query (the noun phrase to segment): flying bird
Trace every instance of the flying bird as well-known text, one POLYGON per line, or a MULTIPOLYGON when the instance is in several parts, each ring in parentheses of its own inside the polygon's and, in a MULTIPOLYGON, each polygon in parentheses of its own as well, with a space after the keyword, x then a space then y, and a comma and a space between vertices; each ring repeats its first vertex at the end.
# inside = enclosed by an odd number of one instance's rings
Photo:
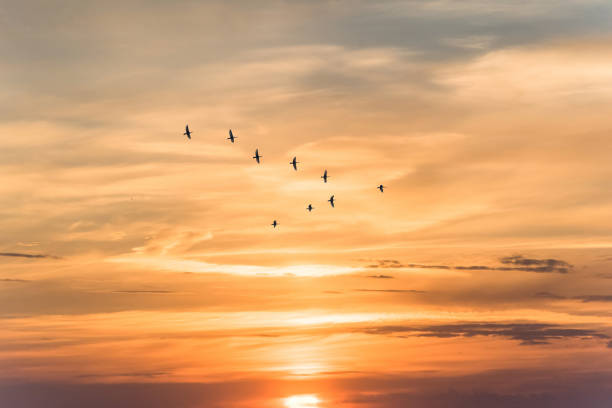
POLYGON ((381 185, 377 186, 377 190, 378 188, 382 194, 384 191, 385 185, 384 187, 381 183, 381 185))
POLYGON ((227 139, 231 141, 231 143, 235 143, 234 142, 236 138, 239 138, 234 136, 231 129, 229 131, 229 137, 227 139))
POLYGON ((309 204, 307 208, 308 211, 310 212, 315 208, 311 205, 313 204, 309 204))
POLYGON ((294 157, 292 161, 289 163, 293 166, 294 170, 298 171, 297 170, 297 164, 301 162, 297 162, 296 157, 294 157))
POLYGON ((264 156, 260 156, 258 152, 258 149, 256 149, 255 154, 255 156, 253 156, 254 160, 255 158, 258 164, 260 163, 260 158, 264 156))
POLYGON ((184 136, 185 135, 189 138, 187 139, 191 139, 191 135, 192 133, 189 128, 188 125, 186 125, 185 130, 184 136))
POLYGON ((321 177, 325 183, 327 183, 328 175, 327 168, 324 172, 324 175, 322 176, 321 177))
POLYGON ((275 219, 271 225, 272 226, 275 228, 276 228, 278 224, 276 220, 275 219))
POLYGON ((334 195, 332 195, 328 201, 329 201, 332 207, 335 207, 334 200, 334 195))

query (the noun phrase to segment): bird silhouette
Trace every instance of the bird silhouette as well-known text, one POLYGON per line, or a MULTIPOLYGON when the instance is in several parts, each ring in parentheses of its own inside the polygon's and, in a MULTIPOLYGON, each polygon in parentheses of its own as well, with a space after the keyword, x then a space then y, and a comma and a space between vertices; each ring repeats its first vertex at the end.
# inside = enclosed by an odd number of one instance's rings
POLYGON ((187 124, 185 128, 185 133, 182 135, 185 135, 189 138, 187 139, 191 139, 191 135, 192 133, 189 128, 187 124))
POLYGON ((234 136, 231 129, 229 131, 229 137, 227 139, 231 141, 231 143, 235 143, 234 142, 236 138, 239 138, 234 136))
POLYGON ((332 195, 328 201, 329 201, 332 207, 335 207, 334 200, 334 195, 332 195))
POLYGON ((256 155, 252 157, 257 160, 256 161, 259 165, 260 161, 260 158, 264 156, 260 156, 258 152, 258 149, 256 149, 255 154, 256 155))
POLYGON ((296 157, 294 157, 292 161, 289 163, 293 166, 294 170, 298 171, 297 170, 297 164, 300 162, 296 161, 296 157))
POLYGON ((276 220, 275 219, 271 225, 272 226, 275 228, 276 228, 278 224, 276 220))
POLYGON ((315 208, 311 205, 313 204, 309 204, 307 208, 308 211, 310 212, 315 208))
POLYGON ((385 186, 383 186, 382 184, 378 186, 377 189, 379 189, 382 194, 384 191, 385 186))
POLYGON ((324 172, 323 176, 321 176, 321 177, 325 183, 327 183, 328 175, 327 168, 324 172))

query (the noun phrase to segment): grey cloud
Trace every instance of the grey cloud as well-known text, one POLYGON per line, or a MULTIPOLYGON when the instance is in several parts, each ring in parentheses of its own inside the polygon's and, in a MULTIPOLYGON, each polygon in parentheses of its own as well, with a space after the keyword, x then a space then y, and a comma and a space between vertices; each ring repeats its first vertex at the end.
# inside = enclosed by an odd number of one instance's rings
POLYGON ((553 259, 544 259, 526 258, 521 255, 512 256, 500 258, 500 262, 504 264, 522 265, 526 266, 539 265, 545 265, 554 267, 561 266, 569 267, 570 265, 566 262, 561 260, 553 259))
POLYGON ((480 323, 469 322, 456 324, 440 325, 390 325, 364 328, 363 332, 370 334, 447 338, 460 337, 489 336, 497 336, 520 341, 520 345, 528 345, 547 344, 551 341, 574 338, 583 339, 608 339, 609 335, 590 329, 582 329, 568 328, 558 325, 534 323, 480 323))
POLYGON ((425 293, 427 292, 417 290, 405 289, 355 289, 355 291, 360 292, 373 292, 392 293, 425 293))
POLYGON ((175 293, 177 292, 166 290, 123 290, 119 291, 114 291, 111 293, 122 294, 166 294, 175 293))
POLYGON ((371 264, 366 267, 371 268, 379 268, 383 269, 402 268, 411 268, 434 269, 449 269, 452 267, 445 265, 436 265, 414 264, 404 264, 397 260, 385 259, 381 260, 377 260, 375 264, 371 264))
POLYGON ((367 278, 380 279, 394 279, 394 277, 389 275, 384 275, 380 274, 382 275, 368 275, 367 278))
POLYGON ((1 251, 0 256, 5 257, 30 258, 28 259, 40 259, 45 258, 58 259, 58 257, 52 255, 42 254, 30 254, 24 253, 6 252, 2 252, 1 251))
POLYGON ((578 296, 574 297, 574 299, 578 299, 585 303, 592 302, 612 302, 612 295, 581 295, 583 296, 578 296))
MULTIPOLYGON (((73 0, 59 7, 44 1, 26 0, 7 4, 0 15, 0 38, 11 39, 1 43, 4 62, 3 73, 10 91, 6 93, 17 106, 1 114, 10 119, 32 119, 32 115, 49 118, 49 109, 62 102, 107 101, 105 112, 118 101, 129 100, 131 113, 135 109, 177 102, 177 98, 169 94, 170 89, 190 90, 182 79, 195 76, 193 70, 214 62, 228 66, 243 63, 252 50, 289 48, 312 45, 333 45, 349 50, 380 48, 405 50, 410 54, 405 61, 421 67, 408 74, 408 64, 384 70, 376 79, 359 77, 352 69, 337 69, 334 61, 328 61, 328 66, 308 72, 293 85, 311 90, 313 85, 337 90, 348 100, 361 91, 382 84, 397 84, 419 75, 421 80, 411 82, 433 87, 436 81, 429 81, 427 65, 432 61, 465 60, 474 58, 492 50, 582 35, 609 33, 612 7, 604 2, 548 2, 544 4, 506 3, 502 6, 477 1, 455 2, 340 1, 284 2, 225 2, 219 1, 199 2, 185 1, 152 3, 109 1, 103 7, 73 0), (19 102, 25 94, 37 97, 19 102), (144 101, 139 101, 133 95, 142 95, 144 101), (195 48, 206 52, 191 53, 195 48)), ((94 115, 59 114, 54 118, 76 124, 87 122, 89 126, 103 125, 104 121, 93 120, 94 115)), ((112 116, 114 123, 122 122, 125 112, 119 111, 112 116)), ((416 98, 412 93, 401 106, 416 98)))
POLYGON ((547 259, 525 258, 521 255, 516 255, 512 256, 499 258, 502 265, 513 265, 511 266, 463 265, 432 265, 408 263, 406 264, 402 263, 397 260, 378 260, 376 264, 367 265, 367 268, 379 268, 383 269, 392 268, 407 268, 430 269, 447 269, 477 271, 520 271, 542 273, 559 273, 564 274, 569 272, 574 266, 562 260, 554 259, 547 259))

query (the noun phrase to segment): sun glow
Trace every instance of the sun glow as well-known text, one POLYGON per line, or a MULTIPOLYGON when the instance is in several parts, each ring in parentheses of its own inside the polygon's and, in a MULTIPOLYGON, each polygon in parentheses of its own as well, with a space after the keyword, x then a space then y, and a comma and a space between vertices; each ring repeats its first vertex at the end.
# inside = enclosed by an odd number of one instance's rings
POLYGON ((285 399, 284 402, 285 407, 290 408, 317 408, 320 401, 316 395, 307 394, 309 395, 297 395, 291 396, 285 399))

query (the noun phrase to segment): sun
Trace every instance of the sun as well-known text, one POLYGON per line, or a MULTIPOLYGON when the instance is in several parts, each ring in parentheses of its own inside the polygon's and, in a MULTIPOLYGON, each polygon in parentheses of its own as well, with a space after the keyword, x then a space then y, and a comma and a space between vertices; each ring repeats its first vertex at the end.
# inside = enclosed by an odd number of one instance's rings
POLYGON ((285 407, 290 408, 317 408, 320 401, 316 395, 309 394, 307 395, 296 395, 288 397, 284 399, 284 403, 285 407))

